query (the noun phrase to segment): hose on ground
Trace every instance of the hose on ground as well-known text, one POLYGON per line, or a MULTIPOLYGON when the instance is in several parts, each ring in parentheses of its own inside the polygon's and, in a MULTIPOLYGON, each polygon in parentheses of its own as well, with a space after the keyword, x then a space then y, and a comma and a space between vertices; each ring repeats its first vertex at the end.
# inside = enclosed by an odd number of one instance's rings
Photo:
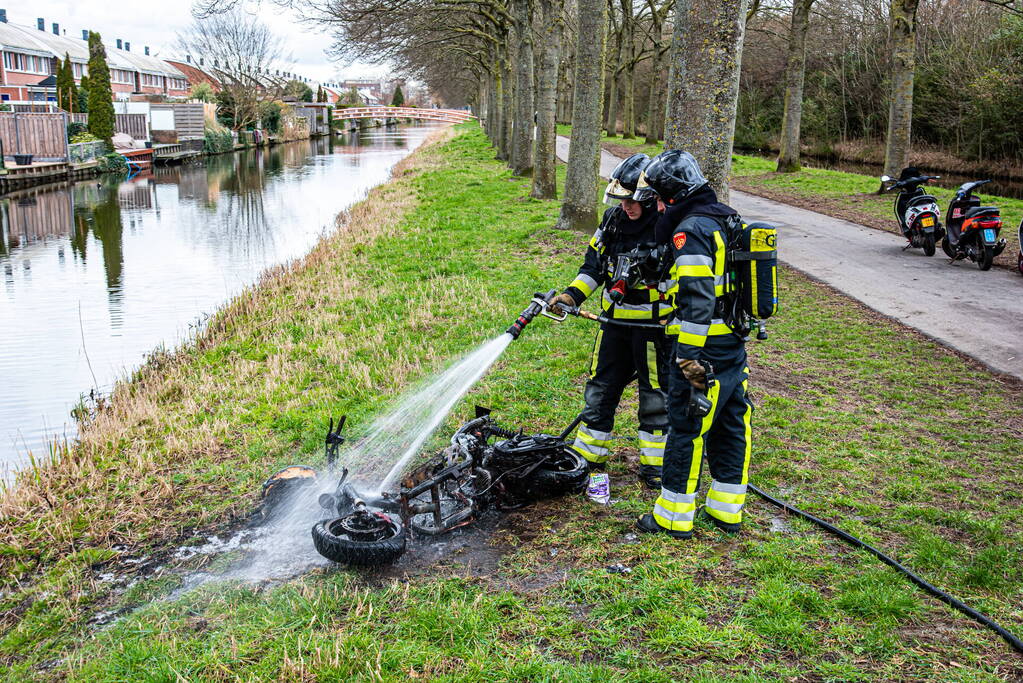
POLYGON ((939 589, 892 558, 870 545, 827 522, 769 495, 751 483, 748 488, 754 493, 771 504, 817 525, 840 538, 852 546, 864 549, 886 564, 905 576, 913 583, 939 600, 970 617, 999 635, 1018 652, 1023 653, 1023 641, 982 613, 970 607, 958 599, 939 589))

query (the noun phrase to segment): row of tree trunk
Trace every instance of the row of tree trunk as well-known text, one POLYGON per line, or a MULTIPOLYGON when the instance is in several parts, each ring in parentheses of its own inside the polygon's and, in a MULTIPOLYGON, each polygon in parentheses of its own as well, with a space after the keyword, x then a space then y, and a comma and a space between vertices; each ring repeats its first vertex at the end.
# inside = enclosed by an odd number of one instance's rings
MULTIPOLYGON (((492 49, 492 68, 479 94, 488 131, 500 157, 520 176, 532 176, 532 197, 555 198, 556 126, 560 107, 562 116, 570 110, 565 97, 571 97, 572 142, 559 227, 589 229, 595 222, 601 128, 616 135, 619 100, 623 104, 624 138, 636 135, 634 66, 637 62, 633 0, 620 0, 622 13, 609 16, 607 0, 577 0, 572 93, 562 79, 563 2, 559 0, 509 0, 509 38, 492 49), (606 54, 609 23, 619 37, 610 56, 606 54)), ((649 1, 654 75, 667 59, 668 77, 663 94, 656 78, 649 79, 646 127, 648 141, 655 142, 659 113, 663 111, 665 147, 690 150, 722 201, 727 201, 742 52, 750 0, 674 0, 674 29, 669 48, 662 39, 666 13, 649 1)), ((894 175, 907 163, 910 141, 917 0, 891 0, 891 31, 894 59, 885 172, 894 175)), ((793 0, 786 72, 786 92, 778 171, 792 171, 800 169, 800 131, 808 29, 814 0, 793 0)))
MULTIPOLYGON (((919 0, 891 0, 889 8, 889 35, 892 51, 891 87, 884 167, 884 174, 895 176, 908 164, 911 147, 911 131, 916 45, 916 18, 919 0)), ((801 140, 800 130, 806 57, 806 38, 810 23, 811 10, 815 0, 793 0, 785 79, 786 85, 777 170, 781 172, 794 172, 800 170, 801 140)))
MULTIPOLYGON (((651 55, 658 68, 667 54, 670 74, 665 88, 653 80, 647 85, 649 104, 646 117, 647 138, 657 135, 659 114, 664 111, 666 145, 692 151, 712 185, 726 202, 743 39, 748 0, 675 0, 676 23, 669 49, 662 37, 668 6, 654 13, 654 49, 651 55)), ((506 160, 516 175, 532 176, 532 197, 556 198, 556 124, 560 91, 562 100, 568 94, 559 82, 564 28, 563 5, 559 0, 510 0, 509 36, 503 41, 496 41, 491 53, 492 64, 481 86, 479 105, 499 159, 506 160)), ((604 110, 605 65, 609 19, 607 0, 577 0, 571 109, 572 136, 559 228, 591 229, 595 226, 601 128, 612 130, 617 118, 619 76, 632 68, 610 69, 608 107, 604 110)), ((611 63, 629 66, 636 63, 631 0, 622 0, 622 36, 611 63)), ((634 77, 622 79, 626 138, 635 136, 634 77)))

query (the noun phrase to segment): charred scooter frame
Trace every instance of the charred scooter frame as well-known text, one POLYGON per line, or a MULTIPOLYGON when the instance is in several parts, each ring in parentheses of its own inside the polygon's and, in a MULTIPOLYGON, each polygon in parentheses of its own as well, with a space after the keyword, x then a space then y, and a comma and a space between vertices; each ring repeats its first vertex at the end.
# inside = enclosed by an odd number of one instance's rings
MULTIPOLYGON (((460 427, 452 437, 449 446, 402 479, 398 493, 362 494, 348 480, 348 470, 342 467, 333 493, 320 494, 318 504, 335 516, 316 523, 311 532, 317 552, 333 561, 349 565, 368 566, 389 564, 405 553, 409 531, 422 536, 436 536, 471 523, 486 509, 511 509, 533 501, 581 490, 587 481, 587 464, 565 441, 566 432, 559 436, 513 432, 500 427, 490 415, 490 409, 476 407, 476 417, 460 427)), ((285 489, 306 486, 315 482, 315 469, 299 466, 280 471, 264 485, 265 505, 281 499, 285 489)), ((335 431, 332 420, 326 438, 327 467, 336 472, 337 450, 345 439, 340 433, 343 417, 335 431)))

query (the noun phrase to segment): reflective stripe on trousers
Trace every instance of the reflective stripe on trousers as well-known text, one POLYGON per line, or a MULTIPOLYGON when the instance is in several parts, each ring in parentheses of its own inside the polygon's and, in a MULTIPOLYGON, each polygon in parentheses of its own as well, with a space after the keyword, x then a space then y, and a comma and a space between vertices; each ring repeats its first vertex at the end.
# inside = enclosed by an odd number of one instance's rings
POLYGON ((639 430, 640 464, 661 467, 663 462, 664 449, 667 441, 667 434, 662 430, 657 430, 650 432, 639 430))
POLYGON ((691 387, 674 364, 670 369, 671 376, 668 397, 671 426, 665 450, 662 472, 662 492, 654 507, 654 517, 662 527, 677 531, 691 531, 693 524, 693 514, 703 460, 705 455, 713 482, 707 495, 706 508, 708 514, 726 523, 740 523, 745 500, 751 449, 751 423, 753 407, 747 396, 748 376, 744 350, 740 347, 725 357, 713 360, 718 382, 706 393, 713 406, 708 415, 701 419, 692 419, 686 414, 691 387))
POLYGON ((706 508, 708 514, 726 523, 741 523, 741 515, 746 496, 747 484, 728 484, 713 479, 706 500, 706 508))
POLYGON ((607 462, 612 433, 594 430, 583 424, 578 428, 572 448, 582 455, 588 461, 594 463, 607 462))
POLYGON ((689 494, 679 493, 663 488, 654 505, 653 515, 658 524, 670 530, 683 531, 688 531, 692 530, 696 507, 696 493, 689 494))

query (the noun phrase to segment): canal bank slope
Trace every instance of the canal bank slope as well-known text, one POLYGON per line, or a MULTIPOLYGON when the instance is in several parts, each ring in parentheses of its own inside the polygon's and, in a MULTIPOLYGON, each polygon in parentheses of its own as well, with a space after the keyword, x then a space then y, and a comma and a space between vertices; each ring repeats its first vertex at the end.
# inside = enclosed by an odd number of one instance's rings
MULTIPOLYGON (((0 508, 0 662, 10 680, 256 679, 669 680, 741 678, 1006 680, 1023 675, 1019 660, 996 638, 902 582, 884 566, 753 500, 744 534, 732 539, 702 525, 689 544, 635 535, 631 522, 653 499, 634 477, 637 453, 626 441, 610 468, 617 503, 603 509, 573 497, 503 514, 491 536, 453 536, 443 548, 413 545, 405 563, 385 571, 322 570, 275 585, 218 582, 159 601, 183 584, 186 572, 211 562, 208 554, 175 560, 172 549, 238 526, 255 506, 259 484, 274 468, 299 460, 317 464, 326 416, 347 413, 356 433, 402 389, 503 330, 534 291, 567 285, 580 263, 588 236, 552 230, 559 204, 529 199, 528 181, 510 176, 474 125, 466 125, 452 138, 417 151, 303 261, 274 272, 224 310, 197 343, 172 356, 155 356, 83 431, 83 444, 54 465, 24 478, 0 508)), ((906 559, 929 579, 958 593, 1016 631, 1023 625, 1021 529, 1012 508, 1023 478, 1016 466, 1022 391, 932 342, 793 272, 783 274, 784 313, 772 327, 772 341, 751 348, 758 416, 752 479, 906 559)), ((486 404, 506 423, 552 432, 578 412, 594 328, 581 319, 561 324, 536 321, 456 410, 450 425, 486 404)), ((621 434, 635 433, 635 396, 630 391, 618 423, 621 434)), ((222 568, 239 559, 227 553, 212 562, 222 568)))

